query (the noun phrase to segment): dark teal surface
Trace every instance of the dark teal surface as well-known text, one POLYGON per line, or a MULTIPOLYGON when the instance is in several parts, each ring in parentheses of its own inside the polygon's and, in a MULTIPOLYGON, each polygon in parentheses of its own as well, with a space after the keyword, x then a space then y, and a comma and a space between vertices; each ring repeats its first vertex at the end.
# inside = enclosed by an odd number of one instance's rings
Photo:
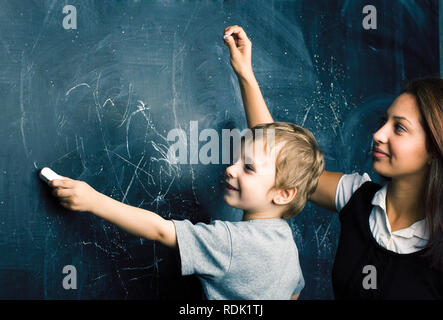
MULTIPOLYGON (((172 164, 167 161, 167 133, 176 127, 189 132, 190 121, 198 121, 199 129, 245 128, 246 124, 237 81, 229 63, 229 53, 222 40, 223 28, 233 24, 242 25, 252 40, 254 71, 275 120, 291 121, 311 129, 325 153, 327 170, 367 173, 377 180, 371 169, 371 138, 380 117, 407 80, 426 75, 439 75, 438 1, 332 1, 328 0, 282 1, 39 1, 9 0, 0 4, 0 299, 164 299, 201 297, 194 278, 181 278, 174 252, 157 243, 137 238, 90 214, 69 212, 57 204, 46 185, 38 179, 38 170, 46 166, 65 176, 85 181, 99 191, 125 203, 158 212, 162 217, 207 222, 213 219, 239 220, 240 212, 223 204, 223 175, 226 165, 172 164), (370 2, 377 8, 377 30, 363 30, 362 7, 370 2), (77 7, 77 30, 64 30, 62 8, 68 4, 77 7), (74 265, 77 270, 77 290, 65 290, 62 285, 64 265, 74 265)), ((291 221, 306 283, 300 299, 333 299, 330 276, 339 233, 339 222, 335 214, 308 204, 302 213, 291 221)))

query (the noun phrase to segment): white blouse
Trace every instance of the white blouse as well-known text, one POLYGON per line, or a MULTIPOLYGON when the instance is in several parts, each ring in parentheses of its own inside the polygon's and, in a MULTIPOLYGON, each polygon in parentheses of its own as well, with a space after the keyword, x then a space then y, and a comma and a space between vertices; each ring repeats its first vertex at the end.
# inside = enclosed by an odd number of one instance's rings
MULTIPOLYGON (((374 206, 369 217, 369 224, 373 236, 381 246, 391 251, 402 254, 411 253, 423 249, 415 246, 424 246, 429 238, 428 230, 425 219, 416 222, 409 227, 391 232, 391 228, 386 213, 386 201, 387 185, 384 185, 381 189, 376 192, 371 202, 374 206)), ((346 174, 341 177, 336 190, 335 203, 336 208, 339 212, 350 199, 354 192, 364 183, 371 180, 366 172, 362 175, 355 173, 353 174, 346 174)))

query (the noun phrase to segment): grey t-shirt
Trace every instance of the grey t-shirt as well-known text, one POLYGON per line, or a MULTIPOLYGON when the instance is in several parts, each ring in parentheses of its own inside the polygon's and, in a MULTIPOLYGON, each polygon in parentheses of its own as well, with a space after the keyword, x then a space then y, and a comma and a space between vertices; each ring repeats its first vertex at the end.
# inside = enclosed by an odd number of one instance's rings
POLYGON ((197 274, 201 282, 207 298, 220 300, 259 299, 290 299, 291 295, 298 293, 304 288, 304 280, 298 258, 298 251, 292 235, 292 230, 285 219, 257 219, 248 221, 232 222, 216 220, 210 224, 198 223, 194 225, 188 220, 173 220, 176 230, 178 246, 181 260, 182 275, 197 274))

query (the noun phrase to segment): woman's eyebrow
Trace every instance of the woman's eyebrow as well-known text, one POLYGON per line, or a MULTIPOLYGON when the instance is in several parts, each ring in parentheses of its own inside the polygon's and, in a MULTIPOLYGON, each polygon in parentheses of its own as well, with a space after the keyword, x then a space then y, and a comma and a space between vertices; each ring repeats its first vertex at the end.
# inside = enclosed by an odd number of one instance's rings
MULTIPOLYGON (((399 120, 405 120, 412 126, 413 126, 412 122, 407 119, 406 117, 400 116, 392 115, 392 119, 393 118, 398 121, 399 120)), ((388 119, 390 116, 389 111, 386 111, 384 114, 384 118, 388 119)))
POLYGON ((394 116, 392 117, 396 120, 406 120, 412 127, 413 125, 407 118, 400 116, 394 116))

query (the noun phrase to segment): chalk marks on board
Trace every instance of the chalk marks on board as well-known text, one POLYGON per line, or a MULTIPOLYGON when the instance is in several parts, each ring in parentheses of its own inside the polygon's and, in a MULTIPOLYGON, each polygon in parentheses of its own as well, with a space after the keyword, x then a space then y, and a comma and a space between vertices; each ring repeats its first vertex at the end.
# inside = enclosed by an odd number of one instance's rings
POLYGON ((82 83, 78 84, 68 90, 65 94, 65 96, 68 96, 71 92, 71 91, 76 89, 77 88, 81 86, 88 86, 86 87, 90 88, 89 84, 85 83, 82 83))
MULTIPOLYGON (((139 99, 133 99, 133 83, 128 83, 128 98, 122 104, 118 97, 102 96, 100 88, 101 73, 99 73, 95 84, 85 82, 77 83, 65 92, 66 101, 69 105, 69 98, 78 90, 87 90, 87 94, 92 96, 98 124, 97 141, 101 144, 99 149, 96 143, 93 152, 105 151, 107 162, 113 171, 120 192, 118 196, 120 201, 128 203, 128 194, 136 181, 145 195, 140 203, 134 204, 138 206, 146 205, 153 209, 158 210, 160 206, 168 204, 167 198, 176 178, 181 176, 182 171, 179 165, 171 162, 168 157, 169 141, 158 129, 152 120, 151 109, 145 102, 139 99), (124 171, 132 171, 128 182, 123 186, 120 172, 116 171, 114 164, 117 160, 125 165, 124 171), (124 136, 124 141, 114 145, 107 136, 110 131, 114 132, 119 130, 125 130, 118 135, 124 136), (143 136, 143 139, 136 139, 136 144, 130 136, 134 134, 143 136), (131 126, 135 121, 144 123, 132 130, 131 126), (112 122, 107 117, 107 112, 113 112, 112 122), (140 128, 144 128, 144 132, 140 135, 140 128)), ((76 148, 80 155, 85 172, 87 168, 85 145, 85 140, 91 139, 78 131, 75 135, 76 148)), ((62 115, 69 118, 69 111, 62 115)), ((79 178, 87 174, 83 172, 79 178)), ((197 198, 193 189, 195 199, 197 198)))

